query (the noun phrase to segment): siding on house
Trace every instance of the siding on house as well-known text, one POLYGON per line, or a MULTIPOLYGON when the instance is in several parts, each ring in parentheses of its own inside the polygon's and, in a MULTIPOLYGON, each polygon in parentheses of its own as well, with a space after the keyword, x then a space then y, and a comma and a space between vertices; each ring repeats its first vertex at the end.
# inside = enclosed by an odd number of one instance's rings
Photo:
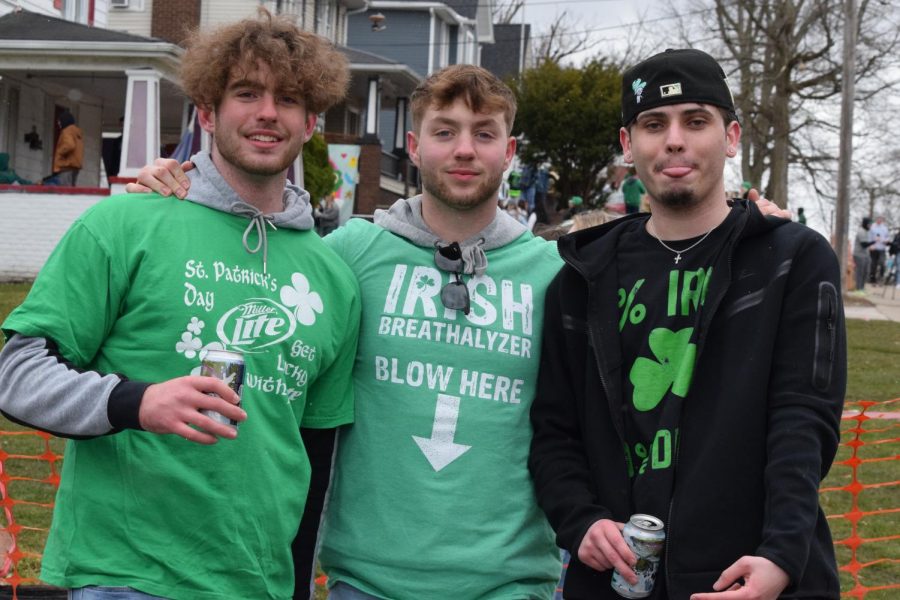
POLYGON ((380 32, 373 32, 367 14, 351 15, 348 19, 348 38, 353 48, 373 53, 407 65, 418 74, 424 77, 428 75, 428 54, 430 34, 430 14, 424 11, 392 11, 386 14, 387 18, 385 22, 387 29, 380 32))
POLYGON ((106 197, 83 195, 23 194, 5 194, 0 194, 0 220, 4 225, 4 235, 0 237, 0 281, 14 281, 34 279, 61 238, 78 216, 91 206, 106 197))
POLYGON ((246 0, 217 0, 213 2, 201 2, 200 25, 201 28, 206 28, 233 22, 247 17, 251 17, 256 14, 257 4, 246 0))
MULTIPOLYGON (((20 8, 33 13, 63 18, 67 18, 66 12, 54 8, 54 0, 0 0, 0 16, 4 15, 20 8)), ((108 0, 97 0, 94 4, 94 26, 104 28, 108 27, 108 0)), ((90 0, 68 0, 80 2, 80 8, 84 15, 83 24, 87 24, 90 0)))
POLYGON ((129 0, 129 6, 126 8, 110 7, 108 21, 109 29, 126 32, 136 35, 151 37, 151 18, 153 6, 153 0, 129 0))

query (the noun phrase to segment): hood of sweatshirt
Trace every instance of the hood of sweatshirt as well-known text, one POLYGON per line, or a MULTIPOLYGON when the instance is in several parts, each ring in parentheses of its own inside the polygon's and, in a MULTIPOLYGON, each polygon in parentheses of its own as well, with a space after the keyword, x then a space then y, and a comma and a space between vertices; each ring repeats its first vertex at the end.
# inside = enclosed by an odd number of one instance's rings
POLYGON ((263 267, 265 273, 267 265, 267 228, 276 229, 280 227, 298 230, 308 230, 313 228, 314 222, 308 193, 298 186, 287 183, 283 192, 283 211, 266 214, 244 200, 229 186, 213 163, 208 152, 200 152, 190 158, 196 167, 187 173, 190 183, 187 200, 212 209, 246 218, 248 222, 242 240, 244 248, 248 253, 255 254, 262 251, 263 267))
POLYGON ((418 246, 434 248, 440 243, 459 242, 461 248, 465 274, 482 275, 488 266, 485 251, 505 246, 527 231, 526 227, 498 208, 492 222, 476 235, 466 240, 441 240, 427 225, 422 216, 422 196, 418 195, 408 199, 399 199, 387 210, 380 209, 375 211, 374 223, 418 246))
MULTIPOLYGON (((619 235, 625 230, 623 224, 632 220, 648 220, 649 213, 637 213, 619 218, 599 226, 579 231, 563 236, 558 242, 558 247, 561 257, 580 272, 589 278, 593 277, 605 268, 608 262, 615 259, 616 253, 608 250, 618 244, 619 235)), ((727 217, 720 225, 736 228, 740 239, 746 239, 759 235, 791 222, 779 217, 763 215, 754 202, 744 199, 728 200, 733 218, 730 223, 727 217)))

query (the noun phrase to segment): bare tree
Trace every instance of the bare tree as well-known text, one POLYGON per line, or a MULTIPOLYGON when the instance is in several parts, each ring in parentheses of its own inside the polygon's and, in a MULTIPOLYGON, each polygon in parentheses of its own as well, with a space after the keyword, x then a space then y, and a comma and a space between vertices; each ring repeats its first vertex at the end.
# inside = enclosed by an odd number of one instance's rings
POLYGON ((495 24, 511 24, 524 6, 526 0, 501 0, 492 6, 492 22, 495 24))
POLYGON ((535 29, 539 32, 532 40, 532 51, 536 65, 545 62, 551 62, 561 65, 563 60, 576 54, 592 50, 600 44, 600 40, 593 40, 590 31, 584 29, 578 30, 579 25, 569 18, 567 12, 563 11, 546 28, 541 24, 535 24, 535 29))

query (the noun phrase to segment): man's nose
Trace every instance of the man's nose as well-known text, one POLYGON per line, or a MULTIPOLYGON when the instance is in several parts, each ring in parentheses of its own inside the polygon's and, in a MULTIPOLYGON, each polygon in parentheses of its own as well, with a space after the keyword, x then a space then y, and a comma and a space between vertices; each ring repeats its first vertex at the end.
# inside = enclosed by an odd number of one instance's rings
POLYGON ((454 149, 454 155, 458 157, 469 157, 473 156, 475 152, 474 141, 474 135, 464 132, 459 134, 456 145, 454 149))
POLYGON ((669 126, 666 132, 666 143, 667 149, 671 152, 677 152, 682 151, 685 145, 684 130, 681 125, 676 123, 669 126))
POLYGON ((277 104, 275 96, 269 92, 262 94, 258 107, 258 116, 260 119, 271 120, 275 120, 277 117, 277 104))

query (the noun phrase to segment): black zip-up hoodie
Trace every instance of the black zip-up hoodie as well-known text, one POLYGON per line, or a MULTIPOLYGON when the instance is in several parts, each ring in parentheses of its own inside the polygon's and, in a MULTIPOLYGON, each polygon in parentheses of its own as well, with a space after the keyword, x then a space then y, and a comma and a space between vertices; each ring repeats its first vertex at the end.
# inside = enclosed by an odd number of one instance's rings
MULTIPOLYGON (((846 379, 846 343, 837 258, 825 238, 808 228, 776 218, 762 216, 754 204, 738 200, 731 209, 738 212, 716 264, 699 321, 698 350, 692 386, 683 403, 668 514, 662 515, 667 535, 663 564, 653 598, 687 599, 692 593, 710 591, 720 573, 743 555, 762 556, 774 562, 791 577, 783 598, 839 598, 839 586, 831 536, 818 500, 818 487, 836 455, 846 379)), ((566 264, 548 289, 540 379, 532 413, 534 433, 529 463, 540 504, 557 533, 557 544, 573 553, 566 579, 564 597, 579 599, 620 598, 610 587, 611 571, 598 572, 577 561, 577 549, 591 524, 605 518, 625 523, 634 511, 624 447, 623 361, 618 334, 616 246, 623 222, 648 216, 636 215, 562 238, 558 247, 566 264)))

